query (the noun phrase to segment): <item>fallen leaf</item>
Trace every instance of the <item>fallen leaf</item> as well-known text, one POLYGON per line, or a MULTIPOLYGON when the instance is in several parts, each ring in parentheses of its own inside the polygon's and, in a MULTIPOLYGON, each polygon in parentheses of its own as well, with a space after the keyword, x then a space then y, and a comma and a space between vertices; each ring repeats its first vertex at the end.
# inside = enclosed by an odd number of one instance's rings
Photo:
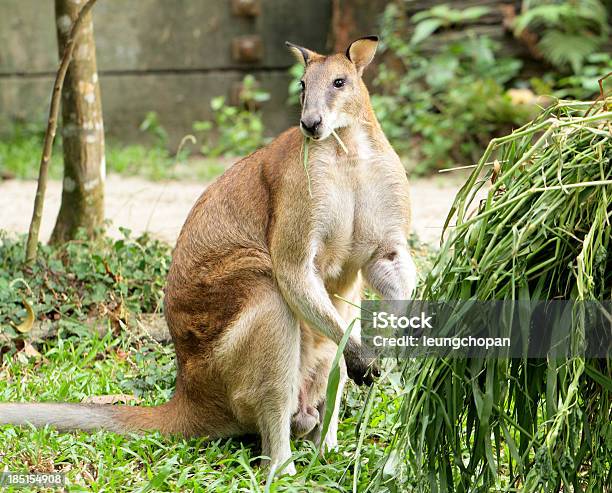
POLYGON ((15 354, 15 357, 19 363, 23 365, 27 365, 29 364, 29 360, 28 358, 23 351, 19 351, 19 352, 15 354))
POLYGON ((37 359, 41 357, 41 355, 33 346, 29 341, 24 341, 24 346, 23 351, 28 358, 33 358, 37 359))
POLYGON ((120 394, 109 394, 111 395, 89 396, 84 398, 82 402, 87 404, 108 405, 120 403, 125 403, 132 402, 139 403, 141 400, 132 395, 120 394))
POLYGON ((35 320, 35 316, 34 311, 32 307, 25 298, 22 298, 22 302, 26 310, 26 317, 23 322, 16 326, 13 327, 17 330, 22 333, 26 333, 30 332, 33 326, 35 320))
POLYGON ((494 163, 491 178, 491 183, 493 184, 496 182, 499 175, 501 171, 501 166, 500 162, 496 159, 495 158, 494 163))

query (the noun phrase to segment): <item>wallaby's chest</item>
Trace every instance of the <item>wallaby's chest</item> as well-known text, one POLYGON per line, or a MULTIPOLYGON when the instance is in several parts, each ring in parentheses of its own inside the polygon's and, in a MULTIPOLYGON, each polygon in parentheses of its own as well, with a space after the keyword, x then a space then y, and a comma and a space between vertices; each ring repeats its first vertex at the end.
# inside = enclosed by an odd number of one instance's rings
POLYGON ((353 275, 365 264, 386 237, 399 234, 408 224, 407 197, 408 183, 402 170, 383 160, 377 162, 373 159, 369 161, 362 160, 351 163, 339 163, 335 166, 330 166, 321 171, 317 181, 318 188, 313 191, 315 206, 313 213, 317 251, 315 262, 324 279, 331 280, 353 275))

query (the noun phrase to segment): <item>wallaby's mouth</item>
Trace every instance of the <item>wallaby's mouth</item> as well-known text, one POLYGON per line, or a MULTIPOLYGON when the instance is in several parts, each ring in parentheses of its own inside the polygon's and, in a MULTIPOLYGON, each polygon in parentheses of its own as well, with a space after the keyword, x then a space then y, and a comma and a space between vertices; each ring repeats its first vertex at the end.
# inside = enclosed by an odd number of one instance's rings
POLYGON ((300 119, 300 127, 302 131, 306 136, 316 140, 320 137, 321 131, 323 126, 321 118, 316 120, 308 119, 300 119))
POLYGON ((327 126, 321 123, 314 127, 309 127, 304 125, 302 121, 300 123, 300 128, 303 134, 307 137, 313 140, 317 141, 326 139, 331 133, 327 126))

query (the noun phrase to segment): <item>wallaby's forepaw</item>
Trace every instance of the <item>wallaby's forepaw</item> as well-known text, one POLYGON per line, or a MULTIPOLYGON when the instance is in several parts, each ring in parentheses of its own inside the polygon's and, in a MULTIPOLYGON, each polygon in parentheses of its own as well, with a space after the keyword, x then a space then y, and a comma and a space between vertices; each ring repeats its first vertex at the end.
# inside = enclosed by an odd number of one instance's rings
POLYGON ((374 359, 370 363, 363 365, 357 366, 352 368, 347 365, 347 373, 350 378, 358 385, 364 385, 369 386, 374 383, 374 379, 380 377, 380 370, 374 359))
POLYGON ((380 370, 377 364, 375 356, 368 350, 360 344, 350 341, 345 348, 344 353, 348 376, 358 385, 370 385, 374 382, 374 378, 380 376, 380 370))

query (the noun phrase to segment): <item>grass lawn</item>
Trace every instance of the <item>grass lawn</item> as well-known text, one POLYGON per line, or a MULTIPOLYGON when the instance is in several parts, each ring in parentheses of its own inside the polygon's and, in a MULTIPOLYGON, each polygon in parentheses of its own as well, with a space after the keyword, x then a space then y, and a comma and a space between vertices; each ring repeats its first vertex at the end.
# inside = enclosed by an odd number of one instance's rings
MULTIPOLYGON (((59 314, 61 329, 57 337, 36 346, 37 352, 20 349, 23 345, 11 342, 4 346, 0 362, 0 401, 55 401, 78 402, 89 395, 126 394, 140 399, 142 405, 154 405, 167 401, 173 392, 175 365, 173 348, 148 339, 138 339, 119 329, 103 337, 93 337, 83 327, 86 313, 118 311, 116 299, 128 311, 155 309, 159 302, 168 260, 168 247, 151 240, 101 240, 97 242, 75 242, 59 249, 43 247, 35 272, 29 275, 21 270, 22 244, 19 239, 2 239, 0 234, 0 332, 26 317, 20 302, 22 294, 27 296, 39 317, 45 314, 59 314), (17 292, 8 281, 27 277, 32 291, 17 292)), ((259 467, 257 437, 207 441, 163 436, 157 434, 122 436, 106 432, 61 434, 52 429, 27 429, 5 426, 0 428, 0 470, 15 471, 66 472, 69 491, 261 491, 265 490, 266 474, 259 467)), ((356 456, 358 461, 357 491, 363 491, 394 432, 401 392, 399 368, 385 374, 371 392, 348 382, 341 414, 338 450, 320 458, 311 443, 293 442, 298 473, 296 477, 279 477, 269 491, 347 491, 353 488, 356 456)), ((417 265, 423 274, 428 268, 433 251, 421 245, 413 244, 417 265)))
MULTIPOLYGON (((259 445, 256 437, 210 441, 162 436, 158 433, 124 436, 106 432, 61 434, 51 429, 21 429, 4 425, 0 430, 0 469, 12 471, 66 472, 69 491, 211 491, 258 491, 264 489, 266 475, 258 466, 259 445)), ((23 351, 5 358, 0 369, 0 401, 61 401, 78 402, 86 396, 110 394, 137 395, 143 405, 160 404, 172 395, 175 372, 173 348, 146 340, 131 340, 127 334, 94 338, 64 333, 38 348, 41 356, 28 357, 23 351)), ((367 485, 370 467, 376 463, 392 433, 400 388, 392 383, 400 374, 391 374, 373 390, 371 416, 366 430, 359 428, 368 391, 349 383, 342 412, 338 451, 319 459, 311 443, 294 442, 298 473, 297 477, 280 477, 270 491, 345 490, 352 488, 355 452, 360 431, 366 432, 360 456, 359 491, 367 485)))
MULTIPOLYGON (((164 180, 179 180, 184 179, 204 181, 210 181, 223 173, 236 159, 220 157, 207 158, 195 153, 187 159, 185 151, 178 157, 173 156, 166 148, 159 143, 147 146, 138 144, 126 145, 109 138, 106 143, 106 171, 128 176, 139 176, 153 181, 164 180)), ((5 138, 0 139, 0 178, 35 179, 38 175, 44 132, 38 125, 21 126, 15 126, 5 138)), ((48 175, 53 179, 61 179, 63 172, 61 138, 58 138, 55 143, 48 175)), ((192 145, 189 150, 194 150, 192 145)))

